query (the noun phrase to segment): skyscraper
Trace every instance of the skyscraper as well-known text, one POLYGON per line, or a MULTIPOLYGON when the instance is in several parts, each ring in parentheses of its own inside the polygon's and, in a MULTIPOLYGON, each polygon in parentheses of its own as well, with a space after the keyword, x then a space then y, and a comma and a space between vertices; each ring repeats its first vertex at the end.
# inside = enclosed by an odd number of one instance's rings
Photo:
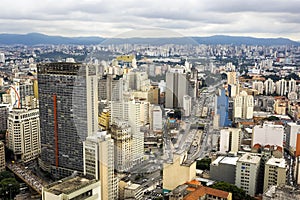
POLYGON ((42 169, 51 173, 57 178, 68 176, 74 171, 83 171, 83 142, 87 136, 97 132, 98 128, 98 94, 97 70, 94 65, 90 65, 75 63, 46 63, 38 66, 39 103, 41 126, 41 143, 42 147, 41 156, 39 163, 42 169))
POLYGON ((178 72, 174 71, 176 72, 168 72, 166 75, 166 95, 165 106, 168 108, 176 108, 183 107, 183 97, 188 94, 188 82, 187 74, 178 72))

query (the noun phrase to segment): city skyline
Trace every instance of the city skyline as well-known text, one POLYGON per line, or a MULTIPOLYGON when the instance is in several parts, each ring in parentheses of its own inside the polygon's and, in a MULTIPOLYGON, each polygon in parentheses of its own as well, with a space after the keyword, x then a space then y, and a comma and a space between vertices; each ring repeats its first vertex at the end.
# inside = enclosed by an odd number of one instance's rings
POLYGON ((77 2, 73 0, 37 2, 33 1, 10 1, 4 0, 1 5, 6 8, 0 14, 0 33, 14 33, 21 34, 35 32, 51 35, 72 36, 90 36, 113 37, 121 34, 125 32, 137 29, 151 29, 155 28, 173 31, 186 36, 200 36, 221 35, 244 36, 271 38, 284 37, 298 41, 300 40, 298 33, 300 31, 298 7, 300 6, 300 2, 296 0, 290 1, 288 4, 284 2, 270 0, 245 2, 234 0, 224 2, 210 1, 203 1, 199 2, 191 0, 186 2, 174 1, 155 2, 146 0, 137 2, 133 0, 119 2, 115 1, 95 1, 89 0, 77 2))

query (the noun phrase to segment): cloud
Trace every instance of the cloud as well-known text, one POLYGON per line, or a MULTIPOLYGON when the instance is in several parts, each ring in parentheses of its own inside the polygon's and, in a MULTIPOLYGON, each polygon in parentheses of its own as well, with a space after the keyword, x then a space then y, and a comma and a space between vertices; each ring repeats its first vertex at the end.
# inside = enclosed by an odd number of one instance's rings
POLYGON ((214 0, 188 0, 184 1, 178 0, 167 0, 163 1, 147 0, 83 0, 79 1, 73 0, 46 0, 42 1, 30 0, 2 0, 1 5, 2 9, 0 13, 0 32, 22 33, 33 32, 39 32, 54 35, 76 36, 95 35, 110 37, 132 29, 143 28, 160 28, 173 30, 189 36, 221 34, 238 35, 244 35, 264 37, 288 37, 293 39, 300 40, 299 36, 296 34, 300 32, 300 14, 298 10, 300 6, 300 1, 294 0, 287 2, 276 0, 253 0, 249 1, 233 0, 222 1, 214 0))

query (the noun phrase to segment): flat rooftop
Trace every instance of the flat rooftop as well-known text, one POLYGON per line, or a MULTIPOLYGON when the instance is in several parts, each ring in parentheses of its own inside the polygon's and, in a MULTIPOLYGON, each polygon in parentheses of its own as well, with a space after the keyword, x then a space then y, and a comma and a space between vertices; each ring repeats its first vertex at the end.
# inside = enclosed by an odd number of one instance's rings
POLYGON ((269 159, 266 164, 267 165, 278 166, 276 167, 285 168, 286 166, 286 164, 285 159, 281 158, 275 158, 273 157, 269 159))
POLYGON ((261 158, 261 157, 249 154, 250 153, 247 153, 245 154, 241 157, 240 157, 238 161, 240 162, 251 163, 256 164, 260 162, 261 158))
POLYGON ((213 163, 211 164, 216 166, 220 164, 223 164, 236 165, 237 160, 238 162, 239 157, 231 157, 223 156, 219 156, 217 159, 212 162, 213 163))
POLYGON ((76 176, 74 177, 69 177, 65 179, 63 179, 59 181, 49 185, 46 187, 46 191, 47 191, 56 195, 65 194, 69 194, 81 188, 83 188, 96 182, 96 180, 95 179, 91 179, 84 176, 76 176))

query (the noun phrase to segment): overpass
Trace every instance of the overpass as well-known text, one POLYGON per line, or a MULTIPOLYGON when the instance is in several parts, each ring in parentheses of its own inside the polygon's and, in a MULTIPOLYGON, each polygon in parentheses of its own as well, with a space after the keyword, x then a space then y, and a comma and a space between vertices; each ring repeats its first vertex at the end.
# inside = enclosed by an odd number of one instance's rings
POLYGON ((37 193, 41 195, 42 193, 42 187, 47 185, 47 183, 42 180, 42 179, 35 175, 29 170, 27 169, 23 166, 17 163, 6 163, 6 167, 22 180, 30 187, 37 192, 37 193))

